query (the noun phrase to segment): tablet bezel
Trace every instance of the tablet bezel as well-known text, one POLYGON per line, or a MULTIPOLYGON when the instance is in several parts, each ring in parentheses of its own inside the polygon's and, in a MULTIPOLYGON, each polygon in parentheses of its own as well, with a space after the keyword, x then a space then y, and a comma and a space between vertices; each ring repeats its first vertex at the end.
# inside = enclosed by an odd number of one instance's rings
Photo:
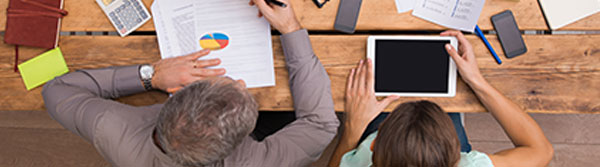
MULTIPOLYGON (((448 84, 448 92, 442 93, 438 93, 424 92, 418 93, 410 92, 412 93, 402 92, 375 92, 375 96, 387 96, 394 95, 410 97, 454 97, 456 94, 456 86, 457 70, 456 65, 452 58, 448 56, 449 61, 448 84)), ((454 37, 427 36, 369 36, 367 46, 367 57, 373 60, 373 70, 375 70, 376 62, 375 52, 375 48, 376 40, 428 40, 432 41, 439 40, 448 41, 449 39, 451 45, 457 50, 458 40, 454 37)), ((375 71, 372 72, 376 75, 375 71)))

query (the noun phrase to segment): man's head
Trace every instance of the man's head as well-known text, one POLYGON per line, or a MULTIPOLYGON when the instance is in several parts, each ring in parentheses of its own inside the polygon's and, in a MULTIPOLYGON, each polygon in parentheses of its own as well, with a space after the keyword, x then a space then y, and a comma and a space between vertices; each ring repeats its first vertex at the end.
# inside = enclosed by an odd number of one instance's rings
POLYGON ((184 166, 204 166, 218 163, 233 151, 243 138, 248 136, 250 132, 254 129, 258 114, 258 106, 253 98, 245 88, 243 82, 237 82, 228 78, 220 77, 215 77, 193 83, 180 90, 167 100, 159 115, 157 129, 157 137, 161 146, 168 156, 170 157, 177 163, 184 166))
POLYGON ((458 163, 460 156, 460 144, 451 120, 449 116, 436 104, 428 101, 419 101, 404 103, 399 106, 388 116, 379 128, 378 134, 374 142, 373 149, 373 165, 379 167, 390 166, 423 167, 454 167, 458 163))

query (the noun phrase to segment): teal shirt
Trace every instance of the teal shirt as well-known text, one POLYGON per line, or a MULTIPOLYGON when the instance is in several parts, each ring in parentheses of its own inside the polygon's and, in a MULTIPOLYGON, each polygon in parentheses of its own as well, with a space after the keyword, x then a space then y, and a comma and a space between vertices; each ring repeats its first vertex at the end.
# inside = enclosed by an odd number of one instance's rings
MULTIPOLYGON (((377 132, 374 132, 367 137, 357 148, 350 151, 343 155, 341 160, 340 167, 370 167, 372 164, 372 152, 370 148, 371 144, 374 140, 377 135, 377 132)), ((460 153, 461 155, 458 167, 493 167, 491 159, 484 153, 476 151, 472 151, 468 153, 462 152, 460 153)))

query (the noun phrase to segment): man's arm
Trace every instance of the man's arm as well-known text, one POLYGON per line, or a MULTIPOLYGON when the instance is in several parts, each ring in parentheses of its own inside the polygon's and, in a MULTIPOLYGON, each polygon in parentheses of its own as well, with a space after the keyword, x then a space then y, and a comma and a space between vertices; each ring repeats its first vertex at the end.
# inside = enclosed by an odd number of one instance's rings
MULTIPOLYGON (((134 66, 114 67, 102 69, 98 69, 82 70, 64 75, 56 78, 45 85, 42 93, 46 108, 51 117, 60 123, 66 128, 89 141, 94 139, 94 129, 96 122, 101 116, 105 109, 111 106, 121 105, 125 105, 112 100, 112 99, 146 91, 140 79, 139 70, 139 64, 134 66)), ((155 68, 155 73, 152 82, 153 87, 166 91, 171 90, 175 90, 192 82, 207 77, 224 74, 224 69, 205 69, 203 68, 216 65, 221 62, 215 59, 209 60, 196 60, 200 57, 208 54, 208 51, 201 51, 190 55, 174 58, 161 60, 153 64, 155 68)))
POLYGON ((144 91, 144 88, 139 78, 138 70, 139 66, 130 66, 88 70, 83 70, 66 74, 56 78, 45 85, 42 93, 47 111, 51 117, 60 123, 67 129, 89 141, 92 141, 94 136, 94 126, 97 120, 105 110, 106 106, 116 105, 118 103, 108 99, 111 98, 116 98, 144 91))
POLYGON ((255 147, 254 150, 262 155, 263 165, 270 166, 305 166, 318 159, 322 152, 332 140, 336 133, 339 123, 334 111, 334 107, 330 87, 330 81, 326 72, 318 59, 313 53, 306 29, 293 32, 283 35, 281 39, 285 54, 290 80, 290 87, 293 98, 296 117, 296 120, 274 134, 266 138, 259 147, 255 147))
POLYGON ((450 45, 446 46, 447 51, 454 60, 463 79, 473 90, 487 110, 493 115, 503 128, 512 141, 516 148, 509 149, 490 155, 490 158, 495 166, 501 167, 508 166, 546 166, 552 158, 553 154, 553 150, 552 146, 543 133, 541 129, 535 121, 517 105, 503 95, 489 84, 480 74, 472 47, 463 34, 457 31, 447 31, 440 34, 443 36, 455 36, 459 42, 459 51, 454 50, 450 45))
POLYGON ((330 86, 330 81, 327 73, 313 51, 307 31, 301 28, 295 17, 291 4, 286 0, 280 0, 288 7, 270 6, 263 0, 253 0, 249 5, 256 5, 262 14, 271 24, 274 27, 282 33, 281 41, 285 56, 289 77, 290 87, 293 98, 296 117, 296 121, 292 122, 281 130, 266 138, 263 142, 247 148, 252 149, 254 157, 256 165, 269 166, 306 166, 318 159, 320 155, 336 134, 339 122, 335 114, 333 101, 330 86))

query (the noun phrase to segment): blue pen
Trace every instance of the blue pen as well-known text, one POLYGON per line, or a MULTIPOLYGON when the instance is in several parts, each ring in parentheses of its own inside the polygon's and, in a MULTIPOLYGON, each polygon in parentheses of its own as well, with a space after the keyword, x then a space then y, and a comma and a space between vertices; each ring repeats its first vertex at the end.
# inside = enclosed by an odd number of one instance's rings
POLYGON ((502 64, 502 62, 493 48, 485 37, 483 33, 480 28, 476 25, 475 30, 476 35, 480 37, 487 47, 488 49, 494 57, 496 61, 498 64, 502 64))

